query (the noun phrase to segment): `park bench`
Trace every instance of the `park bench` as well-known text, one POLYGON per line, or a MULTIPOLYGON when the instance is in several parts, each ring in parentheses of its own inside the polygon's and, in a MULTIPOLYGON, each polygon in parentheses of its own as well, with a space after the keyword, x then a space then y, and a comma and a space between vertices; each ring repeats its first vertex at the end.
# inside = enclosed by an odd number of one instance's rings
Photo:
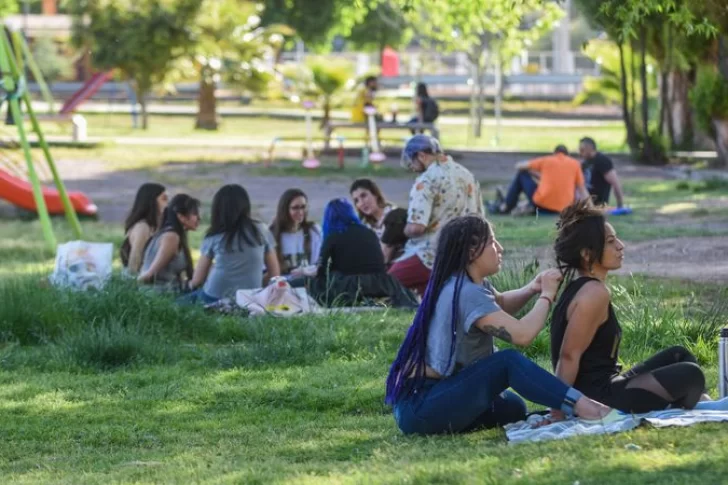
MULTIPOLYGON (((377 127, 379 131, 384 130, 424 130, 429 131, 434 138, 439 139, 439 131, 435 123, 425 122, 408 123, 386 122, 378 122, 377 127)), ((324 130, 325 148, 327 151, 330 147, 331 136, 336 129, 347 128, 360 128, 363 132, 368 129, 367 123, 357 123, 346 121, 331 121, 325 125, 324 130)))

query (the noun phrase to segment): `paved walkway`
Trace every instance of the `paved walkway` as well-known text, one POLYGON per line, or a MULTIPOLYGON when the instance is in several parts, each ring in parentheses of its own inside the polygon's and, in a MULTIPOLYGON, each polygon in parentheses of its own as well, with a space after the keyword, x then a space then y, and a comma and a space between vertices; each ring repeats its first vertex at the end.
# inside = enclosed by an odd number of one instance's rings
MULTIPOLYGON (((501 126, 546 127, 589 127, 612 126, 622 122, 619 120, 592 120, 579 118, 569 119, 527 118, 514 118, 506 117, 501 120, 501 126)), ((221 116, 232 116, 271 117, 297 119, 304 119, 306 110, 295 108, 262 108, 242 106, 220 106, 217 113, 221 116)), ((78 111, 81 114, 122 114, 131 115, 131 105, 124 104, 84 103, 78 111)), ((197 105, 190 105, 149 104, 147 108, 150 115, 167 115, 194 116, 197 112, 197 105)), ((438 119, 438 124, 445 125, 468 125, 469 121, 466 116, 444 116, 438 119)), ((334 120, 347 120, 351 117, 349 111, 335 110, 330 114, 334 120)), ((40 102, 33 102, 39 114, 47 111, 47 104, 40 102)), ((493 116, 486 116, 483 123, 487 126, 495 126, 495 120, 493 116)), ((320 110, 315 110, 314 119, 320 119, 320 110)), ((399 119, 405 120, 408 115, 402 112, 399 119)))

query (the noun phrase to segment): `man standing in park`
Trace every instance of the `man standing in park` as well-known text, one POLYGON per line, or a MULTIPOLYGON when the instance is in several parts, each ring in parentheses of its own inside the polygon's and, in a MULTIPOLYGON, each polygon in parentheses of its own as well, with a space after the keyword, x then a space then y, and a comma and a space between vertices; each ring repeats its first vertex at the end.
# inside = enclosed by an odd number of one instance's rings
POLYGON ((373 106, 375 95, 378 88, 378 82, 376 76, 368 76, 365 80, 362 88, 357 94, 351 115, 351 121, 354 123, 367 123, 367 116, 365 112, 365 107, 373 106))
POLYGON ((575 159, 570 157, 567 148, 563 145, 558 145, 552 155, 542 157, 516 164, 517 174, 512 182, 504 199, 498 201, 495 207, 489 209, 501 214, 509 214, 518 204, 520 194, 524 192, 530 204, 531 212, 540 211, 544 213, 558 213, 574 202, 575 196, 580 199, 588 198, 589 194, 586 189, 581 164, 575 159))
POLYGON ((437 236, 441 228, 453 218, 473 213, 484 215, 484 211, 479 184, 468 170, 443 153, 438 141, 433 137, 420 134, 409 139, 402 153, 402 166, 419 174, 410 192, 407 221, 404 232, 408 239, 403 254, 390 268, 389 273, 397 279, 406 287, 414 290, 423 295, 429 279, 435 256, 437 236))
POLYGON ((582 167, 586 183, 590 194, 597 205, 604 205, 608 204, 611 190, 613 187, 618 208, 624 208, 624 197, 621 184, 611 159, 602 153, 597 151, 597 147, 595 141, 589 137, 585 137, 580 140, 579 152, 583 160, 582 167))

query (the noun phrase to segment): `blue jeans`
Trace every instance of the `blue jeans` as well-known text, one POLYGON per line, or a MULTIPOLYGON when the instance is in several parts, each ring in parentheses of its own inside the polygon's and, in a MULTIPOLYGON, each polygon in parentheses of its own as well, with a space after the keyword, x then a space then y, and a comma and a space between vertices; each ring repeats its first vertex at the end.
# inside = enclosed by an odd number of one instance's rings
POLYGON ((506 209, 509 212, 516 207, 521 193, 525 194, 527 198, 532 205, 536 206, 533 200, 533 197, 538 187, 537 183, 531 176, 528 171, 522 170, 524 171, 519 171, 511 184, 505 199, 506 209))
POLYGON ((198 304, 207 305, 219 301, 219 298, 212 297, 204 292, 202 288, 196 290, 181 296, 177 299, 177 303, 182 304, 198 304))
POLYGON ((580 392, 572 388, 516 351, 509 349, 497 352, 464 368, 452 376, 440 380, 426 379, 422 387, 413 390, 412 385, 406 386, 394 407, 394 415, 399 428, 406 434, 433 434, 466 432, 479 427, 501 425, 524 419, 526 414, 525 403, 511 392, 503 392, 510 387, 527 399, 542 405, 562 410, 567 414, 571 414, 575 403, 583 396, 580 392))

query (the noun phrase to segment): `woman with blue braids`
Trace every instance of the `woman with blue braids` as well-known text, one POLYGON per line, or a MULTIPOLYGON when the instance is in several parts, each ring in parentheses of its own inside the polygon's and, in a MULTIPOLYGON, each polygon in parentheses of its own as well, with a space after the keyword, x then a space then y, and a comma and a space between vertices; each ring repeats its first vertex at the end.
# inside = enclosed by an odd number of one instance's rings
POLYGON ((384 298, 393 306, 416 307, 417 302, 413 294, 400 285, 395 279, 387 274, 383 255, 377 234, 361 222, 350 202, 345 199, 334 199, 329 202, 324 210, 323 229, 323 240, 317 274, 311 285, 312 295, 323 304, 354 305, 366 300, 384 298))
POLYGON ((500 293, 485 279, 499 272, 503 249, 496 239, 488 222, 478 214, 453 218, 441 229, 431 278, 413 322, 390 370, 386 385, 386 402, 394 407, 394 416, 399 427, 405 434, 429 434, 465 432, 485 427, 499 426, 524 419, 527 413, 524 400, 506 389, 511 387, 526 399, 586 419, 613 419, 614 413, 610 408, 585 397, 513 349, 496 351, 493 339, 497 338, 521 346, 528 346, 543 329, 550 308, 557 292, 561 276, 558 270, 546 270, 521 289, 500 293), (529 313, 519 320, 512 316, 536 295, 540 295, 529 313))

